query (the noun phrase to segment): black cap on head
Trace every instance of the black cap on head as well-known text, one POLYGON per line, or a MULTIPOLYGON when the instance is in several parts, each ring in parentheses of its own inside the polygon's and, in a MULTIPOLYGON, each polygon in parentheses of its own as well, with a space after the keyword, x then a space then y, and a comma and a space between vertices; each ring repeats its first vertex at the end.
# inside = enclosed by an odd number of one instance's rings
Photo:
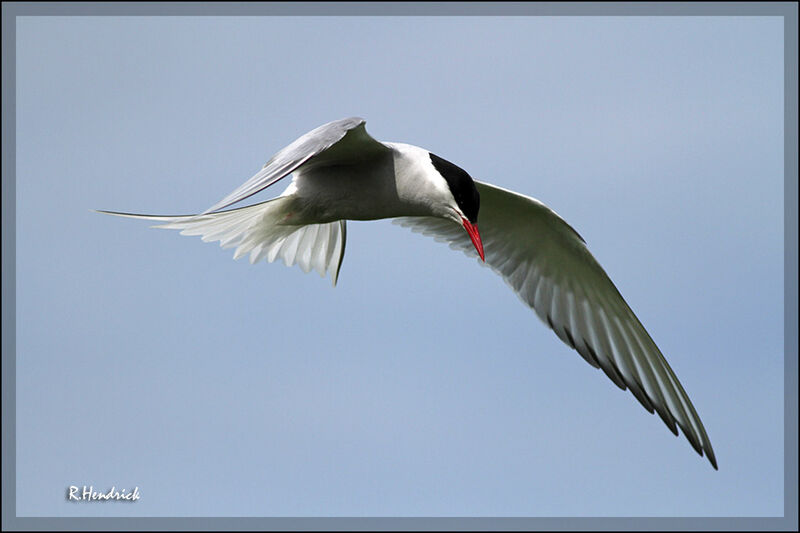
POLYGON ((436 154, 430 153, 430 158, 434 167, 446 181, 453 196, 458 206, 471 223, 476 224, 477 222, 480 200, 479 194, 472 179, 467 172, 450 162, 435 155, 436 154))

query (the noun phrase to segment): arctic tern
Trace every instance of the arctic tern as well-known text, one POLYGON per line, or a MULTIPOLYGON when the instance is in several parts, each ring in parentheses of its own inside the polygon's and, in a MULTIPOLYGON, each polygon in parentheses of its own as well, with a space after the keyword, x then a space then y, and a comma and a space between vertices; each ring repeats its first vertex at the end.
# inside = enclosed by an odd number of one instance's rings
POLYGON ((470 177, 462 168, 424 149, 407 144, 375 141, 366 131, 364 119, 353 117, 327 123, 307 133, 276 153, 257 174, 200 215, 161 216, 99 211, 107 214, 158 221, 157 227, 180 230, 183 235, 200 235, 205 242, 219 241, 223 248, 235 247, 234 260, 249 253, 251 263, 282 259, 287 266, 297 264, 306 272, 329 273, 335 286, 345 251, 346 220, 368 220, 395 218, 396 222, 485 261, 564 343, 576 350, 590 365, 601 369, 620 389, 628 389, 650 413, 656 412, 675 436, 679 427, 698 454, 705 455, 716 470, 717 464, 709 438, 692 403, 662 354, 577 232, 546 205, 537 200, 470 177), (224 210, 283 179, 293 173, 293 180, 279 197, 246 207, 224 210))

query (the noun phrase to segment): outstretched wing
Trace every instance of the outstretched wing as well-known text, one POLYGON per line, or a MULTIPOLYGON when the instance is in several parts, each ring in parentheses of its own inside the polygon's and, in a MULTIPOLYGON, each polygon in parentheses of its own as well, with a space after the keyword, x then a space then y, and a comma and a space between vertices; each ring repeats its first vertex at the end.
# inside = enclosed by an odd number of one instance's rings
MULTIPOLYGON (((567 344, 576 350, 591 365, 602 370, 618 387, 629 390, 650 413, 656 412, 675 435, 678 426, 701 457, 705 453, 715 470, 717 465, 712 446, 701 421, 682 386, 658 348, 605 272, 589 251, 580 235, 553 211, 537 200, 491 185, 475 181, 480 197, 479 226, 484 247, 486 264, 501 276, 523 301, 567 344)), ((463 228, 451 221, 432 217, 405 217, 397 219, 397 223, 450 244, 454 248, 476 257, 475 249, 463 228)))
POLYGON ((386 146, 373 138, 365 131, 365 121, 357 116, 327 123, 305 134, 275 154, 260 171, 224 198, 202 213, 205 214, 225 208, 263 190, 304 165, 319 165, 342 164, 355 159, 361 160, 391 150, 386 146))

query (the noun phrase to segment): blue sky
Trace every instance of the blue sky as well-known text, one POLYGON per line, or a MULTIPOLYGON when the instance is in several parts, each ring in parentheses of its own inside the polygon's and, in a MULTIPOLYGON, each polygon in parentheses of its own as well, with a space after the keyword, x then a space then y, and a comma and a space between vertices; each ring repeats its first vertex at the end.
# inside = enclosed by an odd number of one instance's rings
POLYGON ((783 27, 778 17, 247 17, 39 17, 17 19, 17 512, 34 516, 773 516, 783 514, 783 27), (231 251, 137 221, 102 217, 89 209, 172 214, 200 212, 255 173, 274 152, 322 122, 361 115, 374 138, 420 145, 465 168, 473 177, 540 198, 579 231, 668 359, 695 405, 713 442, 720 468, 717 473, 680 438, 558 340, 497 276, 447 247, 385 221, 351 223, 339 285, 279 264, 235 262, 231 251), (69 504, 63 496, 67 485, 138 487, 143 498, 134 504, 69 504))

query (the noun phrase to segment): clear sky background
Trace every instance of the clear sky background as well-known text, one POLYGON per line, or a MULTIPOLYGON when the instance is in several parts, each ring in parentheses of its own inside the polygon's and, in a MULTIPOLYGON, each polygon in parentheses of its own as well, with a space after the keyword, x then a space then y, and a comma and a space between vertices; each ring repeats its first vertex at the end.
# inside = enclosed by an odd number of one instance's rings
MULTIPOLYGON (((248 516, 766 516, 783 514, 783 25, 779 17, 563 17, 48 18, 19 18, 17 28, 17 506, 19 515, 248 516), (364 117, 374 138, 423 146, 465 168, 473 177, 536 197, 552 207, 579 231, 670 362, 705 424, 720 463, 718 472, 624 392, 557 339, 495 274, 447 247, 385 221, 349 223, 346 253, 338 286, 295 267, 232 260, 232 251, 138 221, 105 217, 90 208, 168 214, 201 212, 255 173, 274 152, 321 123, 353 115, 364 117), (65 487, 86 484, 102 489, 139 487, 142 499, 134 504, 69 504, 65 487)), ((283 190, 286 182, 255 198, 260 201, 283 190)))

